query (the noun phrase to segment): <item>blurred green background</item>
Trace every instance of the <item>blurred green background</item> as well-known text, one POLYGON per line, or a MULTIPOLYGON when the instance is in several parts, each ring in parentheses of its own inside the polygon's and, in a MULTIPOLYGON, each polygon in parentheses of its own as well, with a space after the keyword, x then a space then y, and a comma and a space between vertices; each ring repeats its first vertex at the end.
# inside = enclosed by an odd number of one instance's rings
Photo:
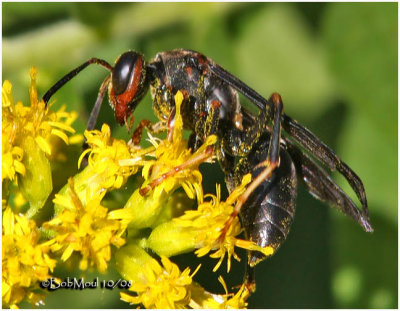
MULTIPOLYGON (((275 256, 257 266, 257 291, 249 300, 249 308, 398 308, 398 232, 397 196, 398 148, 397 125, 398 29, 397 3, 256 3, 136 3, 3 3, 2 75, 13 83, 14 99, 28 99, 29 68, 34 65, 38 67, 38 88, 41 95, 62 75, 93 56, 102 58, 113 64, 117 56, 128 49, 139 50, 150 60, 157 52, 180 48, 197 50, 210 57, 254 88, 267 98, 274 90, 282 95, 286 113, 313 131, 338 153, 362 179, 366 188, 374 234, 367 234, 350 219, 314 199, 300 186, 295 220, 288 239, 275 256)), ((53 97, 58 104, 67 103, 69 108, 80 111, 79 128, 83 129, 100 84, 107 73, 94 65, 82 73, 53 97)), ((45 308, 121 308, 130 306, 119 301, 119 291, 63 291, 53 292, 46 300, 45 308)), ((212 290, 223 291, 211 270, 216 261, 208 259, 194 279, 212 290)), ((100 121, 115 125, 114 133, 127 138, 126 128, 116 127, 111 107, 103 105, 100 121)), ((144 117, 155 119, 151 109, 151 100, 148 94, 135 113, 137 121, 144 117)), ((242 280, 244 259, 225 278, 229 286, 237 285, 242 280)), ((184 268, 187 264, 196 267, 200 260, 189 255, 173 258, 184 268)), ((223 177, 220 171, 214 180, 206 179, 204 187, 210 192, 215 190, 215 182, 223 182, 223 177)), ((204 175, 213 175, 218 166, 204 165, 204 175)), ((342 186, 355 197, 345 182, 335 175, 342 186)), ((114 271, 100 279, 119 278, 114 271)), ((59 277, 71 276, 71 272, 59 271, 59 277)), ((84 273, 87 278, 95 277, 97 273, 84 273)))

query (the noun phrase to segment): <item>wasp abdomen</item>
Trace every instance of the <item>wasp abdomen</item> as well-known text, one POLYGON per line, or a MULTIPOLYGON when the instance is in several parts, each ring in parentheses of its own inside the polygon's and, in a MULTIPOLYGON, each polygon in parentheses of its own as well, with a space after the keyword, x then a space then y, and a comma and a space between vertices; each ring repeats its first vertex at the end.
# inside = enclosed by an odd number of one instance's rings
MULTIPOLYGON (((274 171, 270 179, 265 181, 259 185, 244 204, 240 213, 247 238, 262 247, 269 246, 277 250, 284 241, 288 235, 295 211, 295 202, 297 194, 297 179, 295 167, 291 158, 285 149, 281 148, 280 153, 280 165, 274 171)), ((246 159, 240 163, 241 171, 243 175, 251 170, 252 164, 261 162, 259 158, 265 158, 268 151, 268 139, 261 139, 257 146, 246 159)), ((250 252, 249 264, 253 266, 259 261, 265 258, 264 254, 257 252, 250 252)), ((264 169, 261 167, 251 172, 253 179, 264 169)))

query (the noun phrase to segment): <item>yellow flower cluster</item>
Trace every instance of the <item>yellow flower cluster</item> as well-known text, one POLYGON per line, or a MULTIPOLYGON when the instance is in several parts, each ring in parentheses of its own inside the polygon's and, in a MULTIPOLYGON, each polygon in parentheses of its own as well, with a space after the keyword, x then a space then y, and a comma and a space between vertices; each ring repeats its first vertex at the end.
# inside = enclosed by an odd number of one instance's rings
POLYGON ((28 219, 22 215, 15 215, 9 206, 3 211, 2 224, 3 233, 2 236, 2 300, 8 307, 15 308, 24 298, 35 304, 41 301, 43 295, 35 293, 39 286, 38 282, 49 278, 52 271, 56 265, 56 260, 49 258, 49 242, 39 243, 40 233, 34 221, 28 219))
POLYGON ((200 269, 200 264, 192 274, 188 267, 182 273, 178 266, 165 256, 161 256, 161 264, 147 253, 144 249, 133 243, 120 249, 116 254, 116 265, 122 276, 132 281, 133 284, 128 291, 136 293, 134 296, 129 293, 121 293, 121 299, 132 304, 142 304, 145 308, 176 309, 180 308, 209 309, 220 309, 224 308, 237 309, 245 308, 247 305, 246 300, 250 294, 245 285, 242 285, 235 295, 229 294, 225 284, 221 276, 219 279, 225 290, 225 294, 214 294, 207 291, 200 285, 193 281, 193 277, 200 269))
POLYGON ((157 198, 164 193, 172 193, 177 187, 181 186, 184 190, 189 198, 193 198, 197 197, 202 198, 203 194, 201 184, 202 180, 202 176, 198 168, 200 164, 212 157, 205 154, 206 149, 216 143, 216 135, 209 136, 206 141, 197 151, 193 153, 187 147, 187 140, 182 140, 183 133, 183 120, 180 112, 183 96, 181 92, 178 92, 175 97, 176 107, 176 111, 173 131, 171 139, 167 139, 161 140, 151 136, 149 140, 155 148, 155 152, 148 154, 156 159, 147 161, 144 165, 142 171, 142 175, 145 181, 142 187, 142 193, 150 191, 154 188, 152 195, 157 198))
POLYGON ((133 297, 125 293, 121 293, 121 298, 126 301, 132 304, 141 304, 146 308, 154 309, 155 308, 171 309, 184 308, 188 306, 191 298, 190 286, 192 283, 192 278, 198 269, 191 274, 189 268, 187 268, 181 273, 177 265, 173 263, 166 257, 162 256, 161 258, 162 266, 154 259, 149 261, 144 268, 142 282, 136 282, 130 287, 130 291, 136 292, 137 296, 133 297))
POLYGON ((89 267, 96 267, 98 271, 105 273, 108 267, 108 262, 112 259, 111 246, 120 247, 126 242, 122 237, 130 220, 130 213, 123 209, 111 211, 100 204, 106 193, 112 190, 121 188, 126 182, 128 177, 136 173, 143 162, 142 158, 149 150, 131 149, 125 141, 111 137, 111 131, 108 125, 104 124, 100 130, 85 131, 86 142, 89 148, 83 152, 78 161, 79 166, 83 159, 88 155, 88 165, 74 177, 70 179, 68 184, 56 195, 54 200, 56 216, 51 220, 43 224, 44 229, 51 231, 54 237, 51 241, 51 251, 56 252, 61 251, 61 261, 67 261, 74 252, 80 254, 80 269, 85 271, 89 267), (121 166, 120 161, 136 158, 136 164, 129 166, 121 166))
POLYGON ((199 165, 207 160, 211 160, 212 153, 206 151, 216 142, 216 137, 212 134, 197 151, 193 153, 187 147, 187 140, 182 140, 183 124, 182 118, 180 112, 180 107, 183 100, 183 94, 179 92, 175 95, 176 109, 175 120, 172 135, 163 140, 157 139, 149 134, 153 148, 146 149, 148 152, 144 161, 138 161, 136 156, 131 160, 122 161, 123 165, 134 165, 143 164, 142 175, 144 178, 144 182, 140 189, 136 190, 124 206, 131 213, 131 219, 130 226, 136 229, 140 229, 148 227, 154 227, 167 202, 171 197, 176 189, 182 187, 189 198, 193 199, 197 196, 198 200, 202 200, 203 196, 202 181, 202 176, 199 170, 199 165))
POLYGON ((161 256, 161 266, 155 259, 148 263, 144 268, 143 277, 140 281, 134 283, 130 290, 137 293, 137 296, 132 296, 126 293, 121 293, 121 299, 132 304, 142 304, 145 308, 154 309, 185 309, 189 308, 200 309, 241 309, 247 306, 246 300, 250 294, 244 284, 235 295, 228 294, 225 284, 221 277, 220 280, 223 285, 226 292, 226 295, 217 294, 213 294, 205 290, 198 284, 193 281, 193 277, 200 268, 200 264, 193 273, 190 273, 190 268, 186 268, 182 273, 178 266, 170 261, 166 256, 161 256))
POLYGON ((100 131, 96 130, 90 131, 85 131, 86 143, 90 146, 82 154, 79 159, 78 164, 80 166, 83 159, 88 155, 88 165, 79 175, 75 177, 75 182, 78 194, 82 201, 86 203, 86 198, 91 198, 99 196, 105 192, 114 189, 118 189, 126 183, 128 177, 134 174, 138 171, 138 163, 129 167, 120 165, 119 160, 129 159, 133 157, 140 159, 142 155, 139 151, 134 155, 125 141, 111 137, 111 131, 108 125, 104 124, 100 131))
POLYGON ((108 209, 100 205, 103 195, 88 199, 86 205, 83 205, 74 189, 73 179, 71 177, 69 185, 70 188, 69 195, 59 195, 54 201, 64 208, 58 215, 51 220, 43 224, 43 229, 54 231, 55 237, 48 242, 52 251, 55 252, 62 250, 61 260, 65 261, 69 259, 73 252, 78 252, 82 255, 79 268, 84 271, 90 266, 96 266, 99 271, 104 273, 107 269, 108 263, 111 258, 111 245, 118 247, 122 246, 126 241, 120 236, 124 233, 126 226, 118 220, 109 219, 108 214, 108 209))
MULTIPOLYGON (((58 112, 52 112, 43 101, 38 100, 36 85, 36 69, 32 68, 30 73, 31 81, 31 85, 29 90, 30 96, 30 106, 24 106, 22 102, 14 103, 12 95, 12 84, 7 80, 3 83, 2 96, 2 154, 3 158, 2 165, 3 172, 2 179, 16 180, 16 173, 24 175, 26 170, 22 161, 24 154, 23 142, 28 137, 32 137, 40 149, 48 155, 52 155, 52 146, 49 142, 50 136, 54 135, 62 139, 65 143, 69 144, 69 138, 65 132, 72 133, 76 132, 71 126, 77 117, 77 112, 67 113, 64 106, 58 112)), ((72 138, 74 143, 80 136, 76 136, 72 138)))
POLYGON ((84 270, 92 268, 105 273, 110 267, 111 258, 115 258, 115 268, 126 279, 133 282, 129 293, 121 293, 122 300, 149 308, 245 308, 251 291, 244 285, 234 294, 228 292, 224 281, 220 278, 226 294, 212 294, 193 280, 201 265, 192 273, 188 267, 182 271, 168 258, 174 255, 190 252, 194 252, 200 257, 210 253, 212 258, 219 258, 214 270, 216 271, 227 257, 227 270, 230 271, 232 257, 239 260, 234 247, 271 254, 273 250, 267 247, 261 248, 252 242, 237 238, 242 232, 239 218, 235 217, 229 227, 224 226, 233 213, 235 204, 251 181, 251 174, 244 177, 241 185, 234 190, 225 201, 221 200, 220 189, 218 185, 216 195, 203 195, 202 176, 198 166, 203 162, 213 162, 216 135, 209 136, 198 150, 192 153, 183 137, 183 122, 181 114, 183 95, 179 91, 175 98, 175 115, 174 126, 169 129, 165 140, 148 134, 152 147, 143 148, 112 137, 110 127, 104 124, 100 130, 88 131, 84 133, 88 148, 80 156, 78 166, 87 161, 87 165, 77 174, 69 179, 53 198, 52 219, 41 219, 40 229, 31 218, 38 215, 37 211, 43 206, 52 190, 52 181, 49 155, 55 153, 48 137, 57 136, 66 143, 78 140, 65 135, 74 131, 71 125, 76 117, 76 113, 68 113, 63 109, 53 113, 43 102, 38 100, 36 89, 36 71, 31 69, 30 107, 13 102, 10 83, 6 81, 3 86, 3 181, 8 181, 8 186, 18 181, 18 190, 15 195, 3 194, 3 293, 3 303, 14 308, 24 299, 37 302, 39 297, 35 290, 39 281, 49 278, 56 264, 56 258, 69 262, 73 255, 79 258, 79 269, 84 270), (141 169, 142 182, 128 197, 121 195, 121 188, 141 169), (29 209, 25 214, 17 215, 15 202, 22 201, 20 195, 29 202, 29 209), (111 208, 104 199, 110 192, 116 198, 111 208), (149 248, 160 257, 161 263, 148 253, 149 248), (197 209, 188 211, 194 200, 197 200, 197 209))
MULTIPOLYGON (((64 106, 56 112, 51 111, 49 107, 43 101, 39 101, 36 88, 36 69, 32 68, 30 72, 31 84, 29 89, 30 105, 26 106, 21 102, 14 103, 11 83, 7 80, 3 83, 2 94, 2 176, 3 184, 13 183, 18 185, 18 190, 30 204, 30 208, 26 215, 30 218, 35 215, 45 203, 53 188, 49 156, 58 152, 54 147, 58 145, 51 142, 52 137, 58 137, 67 144, 79 142, 82 135, 76 135, 68 138, 67 132, 71 134, 75 132, 71 125, 77 117, 77 112, 66 112, 64 106)), ((13 191, 13 187, 9 186, 6 190, 6 195, 13 191)))
POLYGON ((58 137, 67 144, 78 142, 81 135, 70 137, 66 134, 76 132, 70 125, 78 117, 76 112, 66 113, 64 106, 56 112, 51 111, 43 101, 39 101, 36 88, 36 68, 30 70, 31 84, 29 90, 30 105, 26 106, 21 102, 14 103, 12 92, 12 84, 7 80, 3 83, 2 92, 2 178, 3 188, 2 203, 3 209, 2 226, 2 295, 3 307, 17 308, 19 304, 23 299, 38 305, 45 296, 39 287, 39 282, 50 277, 50 273, 54 270, 57 261, 50 257, 50 243, 42 238, 42 232, 35 221, 31 219, 45 203, 52 190, 52 180, 49 156, 59 153, 50 141, 53 137, 58 137), (19 213, 28 200, 29 208, 24 214, 19 213))
POLYGON ((256 250, 262 252, 267 256, 273 254, 273 249, 270 247, 262 248, 253 242, 248 241, 236 238, 242 231, 239 218, 235 217, 232 223, 223 236, 223 241, 220 240, 221 234, 225 228, 226 221, 234 211, 234 204, 244 191, 246 186, 251 180, 251 174, 243 176, 242 184, 233 191, 225 201, 221 201, 220 196, 220 185, 217 186, 216 196, 210 194, 205 196, 205 198, 211 198, 199 205, 197 210, 186 211, 183 216, 173 219, 177 227, 193 234, 197 250, 195 252, 200 258, 212 251, 216 251, 209 257, 220 259, 214 268, 214 272, 219 268, 226 254, 228 255, 227 264, 227 271, 230 271, 232 255, 238 262, 240 259, 235 252, 234 247, 240 247, 249 250, 256 250))

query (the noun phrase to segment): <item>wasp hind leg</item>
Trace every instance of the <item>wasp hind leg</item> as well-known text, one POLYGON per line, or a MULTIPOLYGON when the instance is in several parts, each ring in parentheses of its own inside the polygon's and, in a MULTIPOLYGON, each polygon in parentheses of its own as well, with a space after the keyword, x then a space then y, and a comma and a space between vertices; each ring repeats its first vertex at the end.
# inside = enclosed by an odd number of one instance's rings
POLYGON ((244 285, 250 293, 254 293, 256 290, 255 270, 255 267, 250 266, 250 264, 247 264, 244 278, 244 285))

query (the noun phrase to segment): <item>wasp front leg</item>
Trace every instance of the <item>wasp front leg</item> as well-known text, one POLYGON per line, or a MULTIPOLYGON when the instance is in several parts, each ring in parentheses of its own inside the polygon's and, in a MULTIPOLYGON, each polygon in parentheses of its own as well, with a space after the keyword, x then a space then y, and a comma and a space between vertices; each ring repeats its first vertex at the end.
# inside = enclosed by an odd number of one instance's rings
POLYGON ((165 130, 167 127, 165 121, 160 121, 156 123, 152 123, 152 122, 146 119, 142 119, 138 125, 137 126, 131 137, 131 138, 130 142, 134 145, 138 145, 140 143, 143 133, 144 129, 146 129, 149 133, 154 134, 158 134, 165 130))

